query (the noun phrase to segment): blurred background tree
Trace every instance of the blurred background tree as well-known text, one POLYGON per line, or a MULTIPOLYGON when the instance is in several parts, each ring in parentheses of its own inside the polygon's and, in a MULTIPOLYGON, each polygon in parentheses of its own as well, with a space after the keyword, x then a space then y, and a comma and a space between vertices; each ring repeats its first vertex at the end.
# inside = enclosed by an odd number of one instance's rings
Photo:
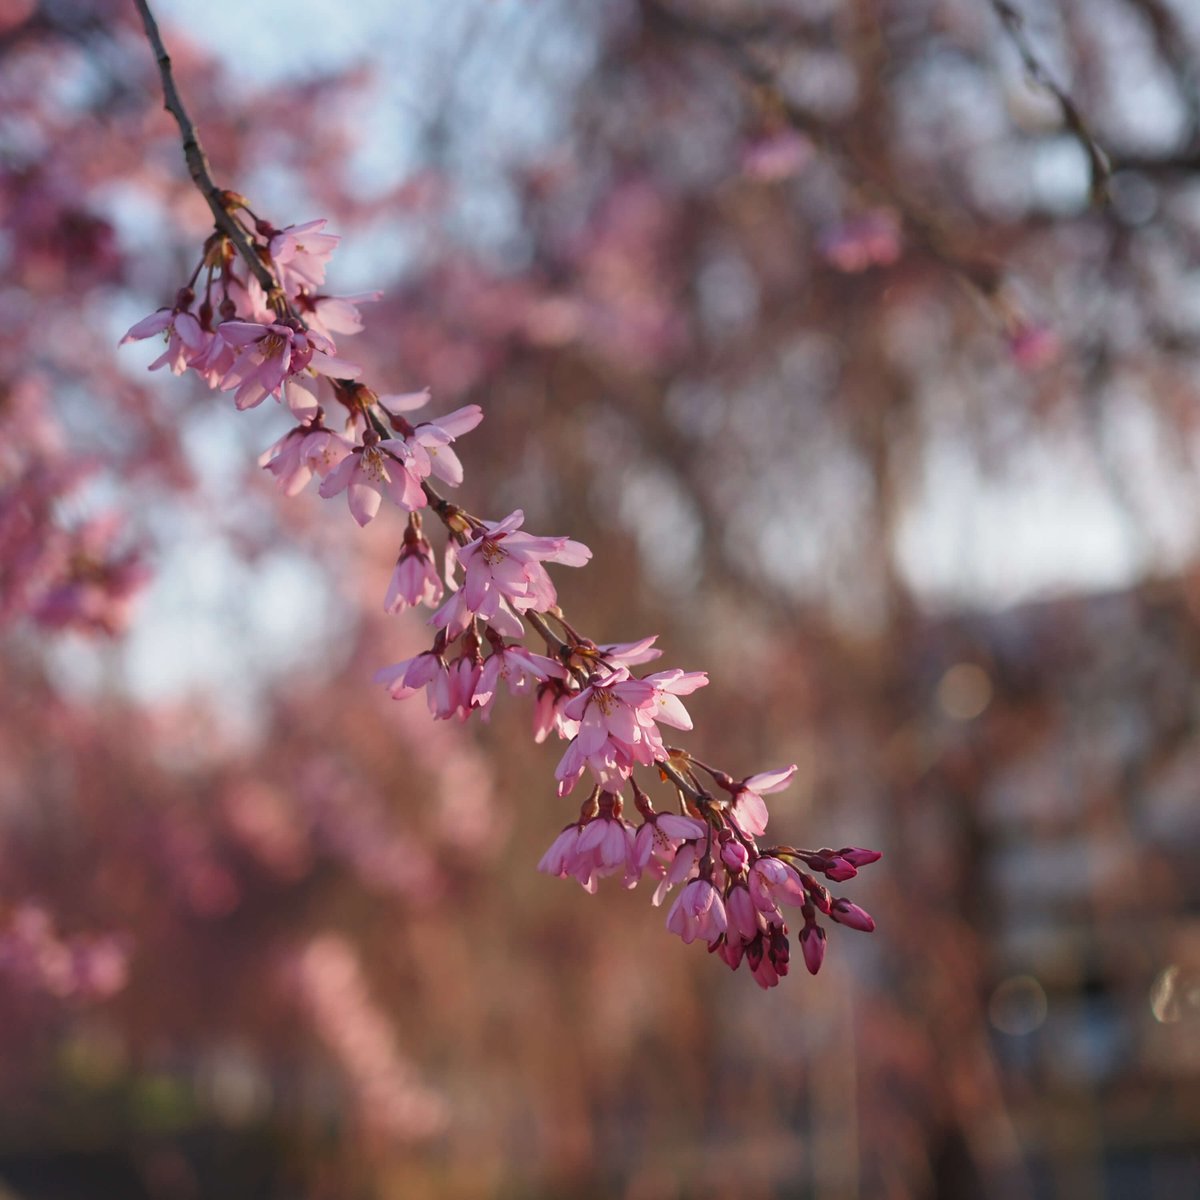
POLYGON ((17 1197, 966 1197, 1175 1197, 1200 1191, 1200 875, 1196 367, 1200 318, 1200 16, 1186 0, 786 2, 464 0, 458 5, 159 5, 176 70, 219 176, 279 225, 327 214, 344 240, 331 272, 335 290, 385 289, 354 349, 373 378, 487 411, 469 444, 464 501, 584 539, 596 553, 588 571, 559 573, 566 608, 589 633, 616 640, 661 631, 667 663, 713 672, 692 706, 708 757, 736 768, 797 761, 799 786, 774 798, 772 830, 817 844, 879 844, 888 854, 861 890, 881 924, 874 940, 841 938, 823 973, 765 994, 667 937, 642 894, 586 896, 532 870, 575 806, 552 795, 552 749, 529 744, 526 711, 502 703, 491 726, 460 730, 376 694, 371 671, 422 647, 426 633, 377 611, 398 529, 359 530, 308 496, 284 504, 254 463, 280 419, 141 369, 153 353, 114 352, 125 327, 172 296, 210 222, 186 175, 135 12, 123 0, 0 2, 0 657, 0 1043, 0 1181, 17 1197))

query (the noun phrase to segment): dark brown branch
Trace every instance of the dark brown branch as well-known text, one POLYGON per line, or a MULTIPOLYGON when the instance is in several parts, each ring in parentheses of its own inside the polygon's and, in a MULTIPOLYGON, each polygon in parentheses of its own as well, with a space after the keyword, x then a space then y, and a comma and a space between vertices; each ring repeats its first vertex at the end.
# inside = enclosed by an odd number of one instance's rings
POLYGON ((173 116, 180 129, 184 155, 190 175, 212 212, 216 226, 232 243, 268 297, 279 295, 278 282, 262 261, 257 252, 226 206, 225 194, 213 180, 211 169, 195 128, 181 100, 173 77, 171 60, 163 42, 156 22, 146 0, 134 0, 155 56, 162 83, 165 110, 173 116))
POLYGON ((991 5, 1020 58, 1031 81, 1054 97, 1059 107, 1065 127, 1073 134, 1087 156, 1090 174, 1090 195, 1093 204, 1102 204, 1107 198, 1107 191, 1112 169, 1109 157, 1097 140, 1071 96, 1055 81, 1035 52, 1026 34, 1023 17, 1007 0, 991 0, 991 5))
POLYGON ((1129 4, 1140 13, 1150 26, 1158 53, 1173 74, 1174 82, 1187 109, 1191 128, 1190 134, 1193 145, 1200 134, 1200 85, 1193 54, 1181 21, 1163 0, 1128 0, 1129 4))

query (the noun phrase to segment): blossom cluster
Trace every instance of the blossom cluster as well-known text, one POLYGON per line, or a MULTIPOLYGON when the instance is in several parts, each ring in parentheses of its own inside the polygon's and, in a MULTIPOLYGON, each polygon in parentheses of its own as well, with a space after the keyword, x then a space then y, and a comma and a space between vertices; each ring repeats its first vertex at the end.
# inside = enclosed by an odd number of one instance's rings
POLYGON ((121 990, 126 981, 130 949, 125 938, 118 934, 63 936, 56 927, 53 916, 38 902, 27 900, 14 906, 0 932, 0 974, 23 990, 86 1001, 103 1000, 121 990))
POLYGON ((0 624, 23 615, 48 628, 116 634, 126 626, 134 602, 149 576, 119 514, 101 511, 72 521, 67 514, 80 508, 77 498, 98 465, 73 453, 67 436, 50 414, 46 386, 37 375, 28 376, 10 389, 0 405, 0 563, 0 624))
POLYGON ((709 682, 704 672, 673 669, 636 673, 661 655, 653 636, 623 644, 600 644, 580 634, 563 615, 547 565, 584 567, 592 553, 570 537, 526 532, 521 509, 499 520, 479 518, 443 497, 434 484, 460 485, 464 469, 452 445, 483 420, 478 404, 414 423, 413 416, 430 402, 429 391, 379 395, 360 381, 361 368, 342 356, 334 340, 363 327, 358 305, 371 296, 336 297, 323 292, 326 264, 338 241, 319 220, 279 229, 253 214, 243 197, 224 193, 225 208, 255 256, 243 263, 228 232, 215 230, 176 301, 133 325, 123 341, 159 338, 164 347, 150 368, 194 373, 245 409, 273 398, 296 422, 259 459, 289 497, 316 480, 321 498, 345 495, 353 520, 366 526, 387 502, 406 515, 405 530, 384 598, 387 613, 425 606, 433 632, 430 649, 379 671, 376 678, 396 700, 423 692, 434 719, 487 719, 501 687, 532 700, 534 741, 557 737, 565 746, 555 772, 558 795, 565 798, 586 775, 592 784, 575 820, 557 835, 538 868, 596 891, 598 879, 619 874, 626 888, 652 881, 656 906, 677 886, 666 927, 687 943, 702 942, 735 970, 745 961, 758 985, 771 988, 788 972, 790 943, 784 909, 799 909, 801 955, 812 974, 822 965, 826 937, 818 917, 864 932, 874 929, 872 917, 847 899, 833 896, 816 877, 842 883, 880 855, 862 848, 808 850, 758 846, 768 822, 764 796, 784 788, 796 772, 795 766, 736 779, 665 742, 661 726, 687 731, 693 722, 682 700, 709 682), (441 559, 423 531, 421 509, 434 511, 448 534, 441 559), (655 786, 667 785, 672 811, 658 810, 636 777, 638 772, 655 786), (627 791, 641 822, 625 819, 627 791), (341 407, 340 422, 326 415, 331 401, 341 407), (524 644, 531 628, 541 649, 524 644))

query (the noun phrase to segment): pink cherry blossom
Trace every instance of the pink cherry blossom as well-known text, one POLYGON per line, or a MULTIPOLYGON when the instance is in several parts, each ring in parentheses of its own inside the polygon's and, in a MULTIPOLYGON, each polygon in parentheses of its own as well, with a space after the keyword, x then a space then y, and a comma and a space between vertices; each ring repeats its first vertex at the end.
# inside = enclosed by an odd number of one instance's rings
POLYGON ((1052 365, 1062 356, 1063 348, 1061 339, 1053 329, 1043 324, 1019 321, 1008 335, 1008 349, 1013 362, 1022 369, 1029 372, 1035 372, 1052 365))
POLYGON ((457 559, 464 572, 464 584, 434 617, 434 624, 454 638, 475 615, 491 623, 503 613, 505 604, 512 612, 545 611, 557 604, 557 593, 542 563, 548 562, 577 567, 587 562, 592 552, 585 546, 566 537, 540 537, 519 531, 525 516, 520 509, 500 522, 486 522, 467 545, 457 550, 457 559))
POLYGON ((661 721, 678 728, 691 728, 690 717, 678 699, 708 682, 704 673, 674 670, 639 679, 631 678, 627 669, 618 668, 605 677, 597 677, 563 708, 564 715, 579 722, 579 728, 556 769, 560 795, 569 793, 585 769, 589 769, 602 787, 616 788, 628 778, 635 764, 647 765, 667 755, 655 721, 661 721))
POLYGON ((374 681, 383 685, 394 699, 403 699, 430 685, 437 675, 446 670, 445 660, 435 651, 426 651, 414 657, 376 671, 374 681))
POLYGON ((263 324, 239 321, 224 321, 217 329, 224 344, 235 347, 235 357, 219 384, 222 391, 236 389, 235 402, 239 409, 254 407, 269 395, 279 397, 286 380, 305 371, 345 378, 354 378, 361 373, 361 367, 336 357, 333 343, 317 332, 300 330, 279 323, 263 324))
POLYGON ((310 390, 299 383, 294 376, 286 380, 282 393, 283 398, 289 410, 296 419, 303 422, 315 416, 320 408, 316 398, 310 390))
POLYGON ((750 858, 746 847, 739 842, 731 839, 724 842, 721 847, 720 856, 723 864, 731 873, 738 874, 746 870, 750 858))
POLYGON ((363 319, 357 305, 380 299, 382 293, 378 291, 366 292, 344 297, 300 291, 293 298, 294 305, 309 328, 330 338, 337 334, 354 335, 363 329, 363 319))
POLYGON ((714 951, 731 969, 736 971, 744 958, 745 950, 745 943, 738 938, 731 940, 727 936, 719 942, 714 951))
POLYGON ((354 449, 353 443, 339 434, 324 427, 319 409, 315 417, 289 431, 259 457, 259 464, 275 476, 287 496, 294 496, 304 488, 314 475, 323 478, 354 449))
POLYGON ((328 223, 327 219, 318 219, 301 224, 288 226, 281 230, 273 232, 268 244, 268 252, 284 287, 290 293, 306 288, 313 289, 324 283, 326 264, 340 240, 338 236, 320 232, 328 223))
POLYGON ((180 375, 204 352, 210 335, 206 335, 195 316, 187 311, 163 308, 138 322, 128 330, 121 340, 120 345, 150 337, 162 333, 167 344, 163 353, 149 365, 149 370, 156 370, 168 364, 173 374, 180 375))
POLYGON ((651 635, 634 642, 608 644, 599 646, 598 651, 601 657, 612 666, 633 667, 660 658, 663 651, 653 645, 659 635, 651 635))
POLYGON ((635 839, 635 864, 639 875, 648 874, 660 880, 651 900, 655 907, 660 905, 671 887, 687 878, 697 864, 699 840, 706 837, 707 828, 704 822, 693 817, 671 814, 651 814, 637 831, 635 839))
POLYGON ((632 886, 629 877, 629 867, 632 859, 634 842, 632 830, 620 817, 606 815, 568 826, 559 834, 539 863, 538 870, 560 878, 574 878, 588 893, 596 893, 599 879, 625 871, 627 886, 632 886))
MULTIPOLYGON (((566 878, 572 876, 576 862, 576 853, 582 825, 576 823, 567 826, 558 834, 539 862, 538 871, 560 878, 566 878)), ((587 890, 595 891, 595 886, 587 890)))
POLYGON ((647 873, 654 875, 661 874, 661 878, 652 896, 652 904, 658 908, 673 887, 691 878, 697 871, 702 849, 700 841, 686 840, 678 846, 665 869, 661 865, 661 860, 657 856, 651 859, 647 867, 647 873))
POLYGON ((566 679, 566 672, 562 665, 544 656, 537 654, 519 645, 506 645, 494 650, 485 662, 473 698, 473 704, 486 712, 492 703, 501 679, 505 682, 511 695, 523 695, 531 693, 538 683, 553 678, 566 679))
POLYGON ((384 608, 386 612, 395 613, 406 607, 422 604, 433 605, 439 601, 443 593, 443 585, 436 568, 431 545, 424 537, 416 536, 411 540, 406 536, 385 595, 384 608))
POLYGON ((725 907, 716 888, 707 880, 697 879, 688 884, 676 899, 667 917, 667 928, 680 936, 685 943, 689 944, 702 937, 712 947, 727 929, 727 917, 725 907))
POLYGON ((756 936, 746 947, 746 959, 756 983, 765 990, 777 986, 780 978, 787 975, 789 969, 790 951, 785 926, 781 923, 769 928, 756 936))
POLYGON ((412 425, 402 414, 424 407, 430 400, 431 391, 427 388, 419 392, 402 395, 382 395, 378 401, 412 449, 415 456, 423 462, 428 459, 426 474, 431 474, 453 486, 458 486, 464 477, 462 465, 451 445, 457 438, 475 428, 483 419, 483 411, 478 404, 468 405, 431 420, 412 425))
POLYGON ((695 817, 669 814, 652 814, 639 829, 636 836, 638 863, 643 868, 656 858, 665 868, 673 862, 679 847, 686 841, 697 841, 705 837, 707 829, 704 822, 695 817))
POLYGON ((836 856, 822 869, 822 873, 830 880, 836 882, 844 882, 856 876, 858 871, 853 865, 836 856))
POLYGON ((480 664, 473 656, 464 655, 449 663, 437 651, 429 651, 376 672, 375 681, 384 685, 393 699, 404 699, 425 688, 430 713, 437 719, 447 719, 456 716, 464 722, 470 714, 472 698, 480 676, 480 664))
POLYGON ((798 872, 791 866, 772 856, 764 856, 757 859, 749 871, 748 882, 750 893, 757 908, 768 917, 782 923, 782 918, 779 907, 781 903, 799 907, 808 903, 808 895, 798 872))
POLYGON ((678 697, 690 694, 708 684, 707 672, 686 672, 677 668, 647 676, 643 681, 651 684, 654 690, 653 704, 644 710, 640 719, 644 726, 653 721, 659 721, 682 730, 693 729, 692 719, 678 697))
MULTIPOLYGON (((765 954, 760 957, 756 963, 751 964, 751 973, 756 983, 765 990, 778 986, 780 976, 771 960, 765 954)), ((749 952, 747 952, 747 961, 749 961, 749 952)))
MULTIPOLYGON (((626 668, 619 668, 604 679, 594 681, 563 706, 563 715, 578 722, 578 730, 559 763, 556 772, 561 796, 569 793, 585 770, 589 768, 601 787, 618 789, 631 773, 635 763, 646 765, 654 761, 655 753, 663 753, 661 739, 653 740, 638 718, 638 711, 655 704, 655 689, 649 682, 631 678, 626 668)), ((651 721, 649 729, 656 731, 651 721)))
POLYGON ((902 252, 899 221, 891 209, 874 209, 847 219, 827 229, 819 238, 819 249, 825 260, 838 270, 848 273, 860 273, 876 265, 886 266, 896 262, 902 252))
POLYGON ((768 820, 768 810, 762 795, 780 791, 789 784, 797 771, 797 766, 792 764, 785 768, 760 773, 747 778, 735 786, 730 811, 730 817, 735 826, 747 837, 761 837, 765 832, 768 820))
POLYGON ((581 855, 590 853, 593 858, 594 877, 601 878, 624 871, 626 886, 633 886, 637 881, 637 872, 634 868, 635 856, 635 839, 633 830, 624 820, 614 816, 599 816, 583 827, 577 846, 577 853, 581 855))
POLYGON ((318 493, 325 499, 346 491, 351 514, 360 526, 366 526, 376 515, 385 494, 404 511, 413 511, 426 505, 426 498, 420 484, 426 476, 414 461, 411 449, 403 439, 381 440, 373 430, 368 430, 361 446, 355 447, 322 482, 318 493))

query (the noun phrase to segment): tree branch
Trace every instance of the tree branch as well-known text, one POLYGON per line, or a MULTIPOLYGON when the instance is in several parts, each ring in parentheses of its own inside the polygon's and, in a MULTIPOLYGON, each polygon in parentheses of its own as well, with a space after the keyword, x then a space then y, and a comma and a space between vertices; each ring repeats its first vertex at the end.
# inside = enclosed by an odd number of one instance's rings
POLYGON ((1036 54, 1026 34, 1022 15, 1006 0, 991 0, 991 6, 1017 52, 1031 81, 1052 95, 1058 104, 1065 125, 1082 147, 1087 157, 1090 171, 1090 196, 1093 204, 1101 204, 1106 200, 1108 183, 1112 173, 1112 167, 1108 156, 1095 137, 1078 107, 1067 92, 1057 84, 1036 54))
POLYGON ((229 239, 270 299, 280 294, 278 283, 226 206, 225 194, 214 181, 208 161, 193 123, 182 102, 173 77, 171 59, 162 40, 157 24, 146 0, 134 0, 156 59, 164 95, 164 108, 175 120, 180 130, 185 160, 191 177, 210 208, 217 228, 229 239))

